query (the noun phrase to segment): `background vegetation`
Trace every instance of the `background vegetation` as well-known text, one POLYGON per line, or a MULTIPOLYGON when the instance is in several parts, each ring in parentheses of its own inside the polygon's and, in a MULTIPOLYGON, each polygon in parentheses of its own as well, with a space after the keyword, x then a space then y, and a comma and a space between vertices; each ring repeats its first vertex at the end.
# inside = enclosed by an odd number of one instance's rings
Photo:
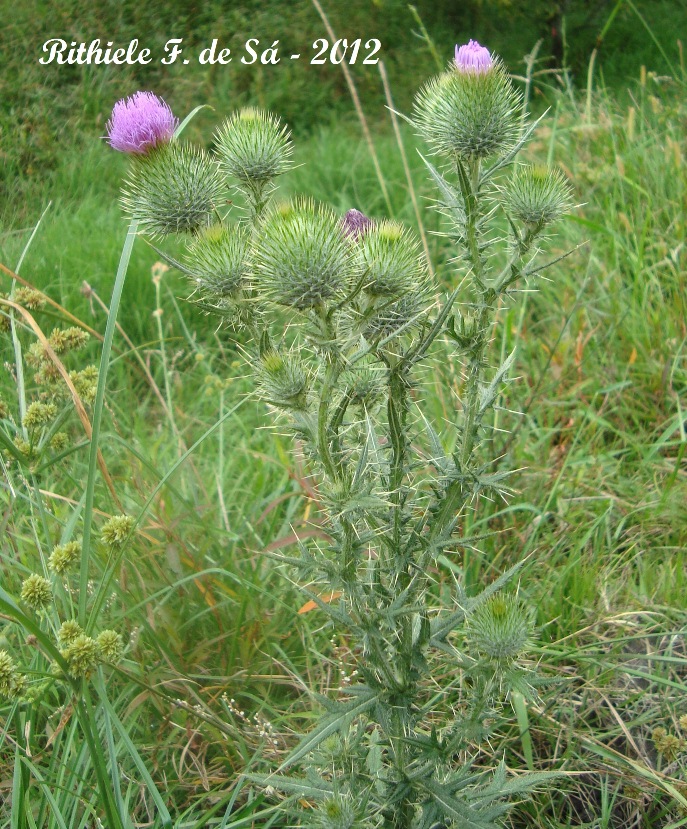
MULTIPOLYGON (((536 75, 532 105, 553 107, 529 152, 532 159, 559 164, 573 183, 580 206, 554 241, 557 253, 583 244, 528 298, 522 313, 503 312, 494 350, 506 354, 516 331, 521 331, 520 382, 512 385, 502 413, 501 464, 517 470, 513 505, 488 504, 472 531, 499 530, 474 549, 445 558, 436 589, 456 577, 471 591, 530 554, 522 584, 542 626, 536 656, 553 681, 539 707, 513 701, 518 724, 480 754, 485 766, 505 751, 509 766, 570 771, 561 791, 546 791, 513 812, 513 826, 685 826, 685 674, 687 495, 686 221, 687 215, 685 68, 676 40, 685 3, 447 3, 416 4, 442 62, 457 42, 474 35, 505 56, 514 72, 523 73, 522 56, 544 37, 535 71, 553 68, 551 26, 565 23, 567 73, 536 75), (659 727, 678 740, 672 753, 655 737, 659 727), (590 69, 592 50, 603 32, 603 42, 590 69)), ((117 333, 104 422, 103 452, 122 509, 136 516, 152 495, 152 502, 111 586, 106 621, 127 635, 127 657, 108 688, 114 708, 144 758, 178 826, 220 826, 266 807, 235 782, 257 751, 267 769, 290 748, 293 725, 309 715, 302 684, 334 690, 353 657, 262 553, 287 548, 298 534, 317 532, 317 494, 286 439, 265 428, 265 411, 251 399, 238 348, 189 302, 182 276, 156 269, 157 254, 136 243, 117 333)), ((338 66, 180 68, 175 71, 39 66, 34 59, 47 37, 131 39, 158 45, 174 35, 202 44, 210 36, 242 43, 250 36, 303 45, 324 33, 317 11, 307 3, 218 3, 46 3, 35 0, 3 14, 0 104, 0 150, 2 154, 0 262, 14 271, 40 214, 51 200, 19 272, 54 302, 33 313, 43 332, 70 324, 68 313, 95 330, 89 346, 68 367, 96 362, 124 230, 116 195, 127 163, 98 141, 114 100, 142 86, 164 94, 181 117, 200 102, 213 105, 192 123, 193 136, 209 141, 214 126, 236 106, 252 101, 277 110, 297 131, 298 166, 286 178, 283 190, 417 224, 378 69, 354 71, 388 192, 385 199, 338 66)), ((5 459, 1 494, 0 585, 12 594, 59 538, 82 491, 88 455, 82 428, 72 413, 68 454, 35 465, 31 474, 5 459)), ((27 743, 69 826, 90 825, 89 806, 99 807, 89 758, 79 749, 70 703, 51 686, 32 706, 27 743)), ((380 36, 396 107, 407 112, 416 87, 435 70, 435 59, 405 3, 353 1, 327 10, 338 36, 380 36)), ((427 412, 441 420, 463 388, 460 370, 439 355, 421 393, 427 412)), ((12 706, 0 707, 0 825, 8 827, 17 790, 15 733, 2 728, 12 706)), ((120 737, 116 737, 125 795, 135 821, 160 820, 120 737)), ((417 160, 411 130, 401 130, 412 184, 430 232, 441 226, 423 207, 433 192, 417 160)), ((1 619, 0 642, 38 676, 45 668, 23 631, 1 619)), ((0 392, 10 423, 17 420, 17 384, 12 345, 4 333, 0 392)), ((28 775, 30 813, 37 826, 60 825, 41 797, 40 777, 28 775)), ((457 276, 441 237, 427 235, 440 283, 454 284, 457 276)), ((96 491, 96 526, 121 510, 103 485, 96 491)), ((96 586, 106 564, 93 562, 96 586)), ((28 395, 39 394, 28 372, 28 395)), ((36 338, 23 330, 25 348, 36 338)))

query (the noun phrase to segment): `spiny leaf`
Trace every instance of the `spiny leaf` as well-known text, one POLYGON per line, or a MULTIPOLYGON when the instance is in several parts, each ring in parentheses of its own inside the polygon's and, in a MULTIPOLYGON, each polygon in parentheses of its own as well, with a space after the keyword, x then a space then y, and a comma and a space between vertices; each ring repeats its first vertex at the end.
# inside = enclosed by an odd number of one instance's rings
POLYGON ((498 394, 501 386, 507 377, 509 371, 514 361, 517 348, 515 348, 506 358, 495 374, 488 386, 483 388, 480 395, 480 405, 478 411, 478 418, 481 419, 488 408, 492 405, 498 394))
POLYGON ((297 762, 319 745, 322 741, 332 734, 345 729, 351 720, 363 713, 373 706, 377 699, 377 694, 370 690, 368 694, 347 704, 340 705, 338 712, 324 717, 315 729, 306 735, 281 765, 278 770, 278 773, 297 762))

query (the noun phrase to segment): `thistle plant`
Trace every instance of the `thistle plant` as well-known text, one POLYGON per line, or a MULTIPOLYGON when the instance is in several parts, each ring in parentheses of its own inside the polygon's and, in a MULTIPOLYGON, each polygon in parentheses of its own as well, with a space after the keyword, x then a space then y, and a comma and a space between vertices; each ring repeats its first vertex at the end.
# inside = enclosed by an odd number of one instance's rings
POLYGON ((424 161, 439 194, 435 206, 446 217, 446 236, 454 250, 459 287, 439 297, 417 239, 406 227, 387 219, 372 220, 355 209, 342 216, 305 198, 273 202, 276 177, 286 171, 291 153, 290 136, 276 117, 252 110, 232 115, 217 131, 214 158, 178 144, 177 138, 134 159, 122 205, 150 236, 182 231, 187 253, 173 263, 190 277, 203 307, 218 311, 233 325, 269 411, 296 439, 317 484, 328 540, 300 542, 297 555, 274 557, 296 573, 305 595, 354 646, 356 678, 341 685, 334 698, 318 698, 325 712, 274 773, 252 779, 292 795, 283 808, 297 810, 301 824, 340 829, 371 825, 392 829, 495 826, 516 797, 551 778, 546 774, 507 775, 504 762, 490 752, 488 737, 510 692, 535 698, 538 679, 523 660, 535 636, 531 610, 520 596, 504 590, 517 566, 471 597, 459 583, 449 606, 438 606, 432 586, 439 560, 460 548, 465 516, 485 499, 507 495, 507 474, 493 469, 489 419, 515 360, 514 351, 498 367, 490 366, 488 348, 498 306, 516 301, 518 290, 546 268, 534 262, 544 233, 571 205, 571 192, 561 173, 516 164, 516 157, 536 125, 523 126, 522 99, 500 61, 474 41, 457 48, 453 65, 418 92, 412 121, 439 161, 424 161), (451 435, 441 437, 422 410, 419 371, 437 350, 464 365, 465 381, 451 435), (236 219, 220 213, 220 185, 240 189, 249 208, 236 219), (456 679, 441 689, 433 679, 439 661, 456 679), (198 160, 197 175, 186 159, 198 160))

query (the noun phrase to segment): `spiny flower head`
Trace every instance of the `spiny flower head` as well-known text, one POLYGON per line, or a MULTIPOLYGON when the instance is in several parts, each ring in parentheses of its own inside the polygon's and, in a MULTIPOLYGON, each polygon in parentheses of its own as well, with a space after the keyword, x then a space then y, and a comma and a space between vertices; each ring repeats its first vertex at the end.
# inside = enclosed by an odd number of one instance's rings
POLYGON ((23 581, 21 591, 21 600, 35 611, 43 610, 52 600, 52 587, 49 581, 38 574, 34 573, 29 576, 23 581))
POLYGON ((76 541, 70 541, 56 546, 55 546, 49 557, 48 565, 51 570, 60 575, 66 572, 79 558, 81 554, 81 544, 76 541))
POLYGON ((403 226, 391 220, 382 220, 371 227, 359 238, 356 253, 360 260, 360 267, 365 276, 365 291, 372 296, 387 297, 399 296, 416 290, 426 279, 426 268, 422 260, 419 244, 403 226))
POLYGON ((370 229, 374 225, 374 221, 366 216, 360 211, 356 209, 350 209, 346 213, 341 222, 344 233, 353 240, 356 241, 370 229))
POLYGON ((50 446, 52 450, 59 453, 66 449, 69 444, 69 439, 68 435, 64 432, 56 432, 52 437, 50 441, 50 446))
POLYGON ((310 381, 307 371, 298 356, 291 353, 278 351, 272 347, 268 347, 261 352, 260 361, 257 370, 260 391, 267 402, 279 408, 301 411, 306 408, 307 397, 310 381))
POLYGON ((349 317, 353 322, 355 330, 369 341, 376 343, 392 337, 397 337, 410 332, 419 325, 425 315, 428 297, 427 285, 423 284, 396 299, 388 299, 362 311, 355 310, 349 317))
POLYGON ((301 310, 318 307, 339 294, 349 284, 354 271, 354 264, 347 241, 341 231, 339 219, 330 209, 307 200, 298 199, 272 208, 262 221, 254 255, 254 281, 257 292, 277 303, 301 310))
POLYGON ((115 150, 135 154, 144 154, 161 144, 170 143, 179 122, 166 102, 151 92, 139 91, 132 96, 119 100, 114 106, 111 117, 107 124, 108 142, 115 150))
POLYGON ((323 829, 352 829, 356 821, 355 813, 350 803, 339 796, 332 796, 324 801, 320 807, 318 817, 323 829))
POLYGON ((60 648, 64 649, 69 647, 78 637, 84 633, 83 629, 76 620, 65 620, 62 624, 57 633, 57 641, 60 648))
POLYGON ((103 661, 111 664, 115 664, 120 661, 123 650, 123 641, 121 635, 115 631, 110 629, 105 629, 99 634, 96 640, 100 655, 100 657, 103 661))
POLYGON ((455 45, 455 62, 457 69, 461 72, 465 72, 484 73, 489 71, 493 65, 493 61, 489 50, 482 46, 476 41, 471 39, 468 44, 460 46, 455 45))
POLYGON ((676 758, 677 754, 684 750, 685 746, 685 741, 673 734, 669 734, 664 727, 656 727, 652 733, 652 739, 657 751, 663 755, 667 761, 671 762, 676 758))
POLYGON ((511 663, 527 649, 531 641, 533 631, 530 613, 517 596, 498 594, 488 598, 468 617, 467 632, 469 640, 478 651, 497 662, 511 663))
POLYGON ((369 411, 374 408, 383 400, 385 385, 385 380, 383 368, 380 364, 375 365, 366 361, 355 365, 343 372, 341 379, 341 388, 350 401, 351 405, 360 407, 363 411, 369 411))
POLYGON ((122 544, 132 531, 134 524, 134 518, 128 515, 116 515, 109 519, 103 526, 101 532, 101 540, 107 545, 111 547, 118 547, 122 544))
POLYGON ((247 254, 250 237, 249 232, 241 225, 224 226, 216 224, 203 231, 188 248, 185 263, 192 276, 203 292, 220 297, 227 297, 232 295, 243 286, 248 276, 247 254))
POLYGON ((217 164, 204 150, 189 144, 176 141, 157 148, 139 159, 131 167, 124 185, 121 201, 123 212, 138 223, 143 231, 154 237, 163 237, 173 233, 196 232, 211 224, 215 210, 224 192, 224 182, 217 164))
POLYGON ((543 226, 554 222, 563 214, 570 210, 572 203, 571 189, 562 172, 557 169, 524 166, 514 172, 505 190, 505 207, 510 214, 526 224, 543 226))
POLYGON ((72 326, 63 331, 65 347, 69 350, 79 350, 88 342, 89 338, 88 332, 76 326, 72 326))
POLYGON ((293 148, 288 129, 282 125, 279 118, 269 113, 251 108, 246 108, 228 118, 219 129, 216 136, 216 151, 222 171, 236 178, 244 185, 267 183, 288 169, 293 148))
POLYGON ((415 122, 421 135, 435 152, 451 158, 455 156, 467 160, 505 154, 514 146, 520 131, 519 113, 522 97, 513 85, 501 62, 495 59, 486 70, 482 64, 463 68, 454 68, 431 80, 419 91, 415 103, 415 122))

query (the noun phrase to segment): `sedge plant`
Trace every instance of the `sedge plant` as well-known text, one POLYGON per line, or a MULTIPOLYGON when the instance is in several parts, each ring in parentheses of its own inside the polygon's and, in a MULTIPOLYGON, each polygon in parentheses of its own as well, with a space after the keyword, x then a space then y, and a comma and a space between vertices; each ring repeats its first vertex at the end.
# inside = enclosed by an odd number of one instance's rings
POLYGON ((299 542, 298 555, 277 557, 295 573, 305 594, 352 646, 356 671, 333 697, 316 697, 324 712, 275 772, 251 779, 288 795, 282 808, 301 824, 337 829, 374 826, 389 829, 497 826, 515 798, 552 779, 552 774, 508 774, 503 760, 490 755, 488 739, 510 693, 536 697, 537 678, 522 660, 535 636, 531 610, 516 592, 504 590, 517 566, 472 597, 457 583, 451 601, 438 605, 432 588, 440 559, 460 548, 465 516, 485 499, 508 495, 508 472, 494 470, 489 419, 514 365, 515 351, 496 367, 489 365, 489 346, 498 310, 546 270, 536 259, 545 233, 571 206, 571 191, 561 172, 519 165, 515 158, 537 125, 525 122, 522 99, 500 61, 474 41, 458 49, 450 67, 419 90, 411 120, 434 156, 424 161, 438 192, 435 206, 444 216, 459 286, 440 297, 414 234, 394 220, 373 220, 353 209, 343 217, 309 199, 274 200, 277 178, 290 168, 292 138, 276 116, 250 108, 234 114, 218 129, 211 154, 176 138, 172 116, 144 96, 118 104, 110 124, 110 144, 133 155, 122 203, 133 224, 154 242, 174 234, 184 242, 184 253, 168 260, 191 278, 201 306, 229 321, 244 351, 259 391, 276 421, 290 432, 316 480, 328 537, 299 542), (464 367, 465 381, 448 438, 429 422, 421 405, 422 371, 441 342, 464 367), (230 185, 241 194, 246 210, 225 210, 230 185), (437 666, 454 678, 448 686, 437 679, 437 666))

